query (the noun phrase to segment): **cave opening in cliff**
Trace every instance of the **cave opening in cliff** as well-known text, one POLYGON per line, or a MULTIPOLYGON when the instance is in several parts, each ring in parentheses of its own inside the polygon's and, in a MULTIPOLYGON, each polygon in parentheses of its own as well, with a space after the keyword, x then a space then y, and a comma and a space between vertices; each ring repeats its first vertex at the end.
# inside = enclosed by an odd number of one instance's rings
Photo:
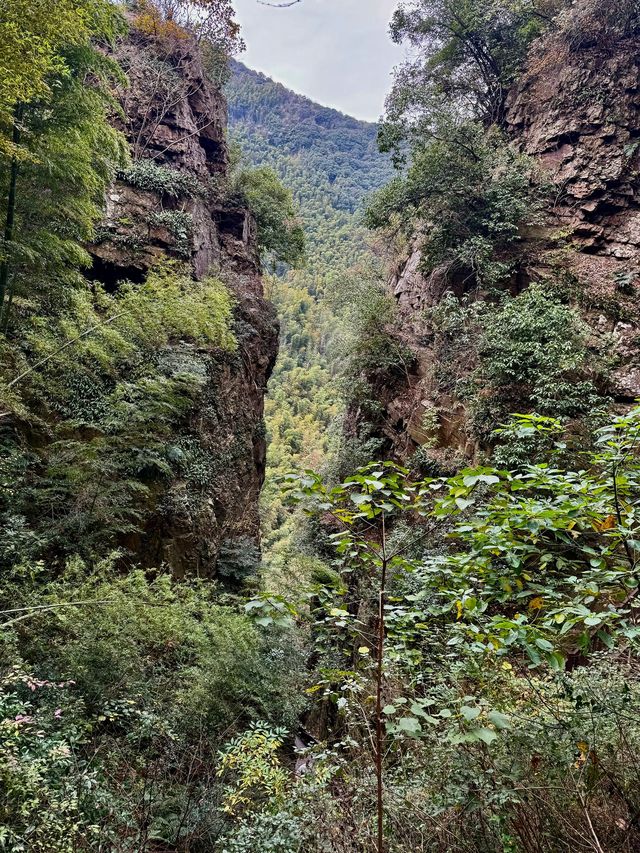
POLYGON ((130 265, 120 265, 108 260, 94 256, 91 268, 86 276, 91 280, 100 282, 108 293, 112 294, 116 292, 121 282, 126 281, 136 284, 142 284, 146 277, 146 273, 144 269, 130 265))

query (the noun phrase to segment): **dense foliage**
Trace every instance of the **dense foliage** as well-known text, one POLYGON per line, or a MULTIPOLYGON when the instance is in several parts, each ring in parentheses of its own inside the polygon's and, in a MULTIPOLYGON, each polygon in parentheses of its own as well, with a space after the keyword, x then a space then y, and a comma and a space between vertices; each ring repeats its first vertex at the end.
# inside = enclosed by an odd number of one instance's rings
MULTIPOLYGON (((555 435, 555 445, 542 465, 526 464, 512 472, 486 467, 464 470, 454 477, 413 481, 406 470, 389 463, 371 463, 335 486, 309 471, 287 479, 290 498, 332 522, 336 573, 327 572, 299 601, 299 618, 310 621, 316 655, 311 693, 334 738, 329 751, 324 744, 309 751, 310 775, 291 783, 287 801, 280 795, 246 810, 245 821, 266 845, 270 817, 289 828, 288 850, 303 838, 308 850, 323 850, 323 840, 339 831, 338 850, 572 850, 578 838, 587 837, 600 849, 633 850, 638 843, 636 773, 626 759, 638 751, 637 685, 633 662, 637 653, 638 438, 638 408, 600 429, 595 447, 580 457, 579 467, 568 468, 558 463, 566 448, 559 421, 521 417, 513 426, 524 439, 539 431, 555 435)), ((265 598, 261 612, 278 602, 265 598)))
POLYGON ((6 329, 15 296, 55 301, 61 294, 55 292, 54 282, 69 283, 78 269, 89 262, 81 243, 88 240, 101 211, 103 197, 116 165, 125 158, 122 137, 108 124, 109 90, 120 70, 99 51, 91 39, 113 40, 123 30, 124 22, 118 10, 107 0, 89 0, 83 3, 63 3, 59 19, 50 4, 40 4, 29 10, 9 3, 0 20, 0 26, 18 41, 10 44, 9 61, 0 70, 0 156, 0 324, 6 329), (21 67, 14 70, 11 59, 20 63, 33 52, 35 71, 21 82, 21 67), (89 75, 97 80, 95 86, 85 85, 89 75))
POLYGON ((300 265, 304 256, 305 240, 304 231, 296 219, 296 209, 293 202, 291 191, 283 185, 275 171, 268 167, 264 166, 252 169, 239 169, 233 180, 233 191, 237 196, 240 203, 248 207, 256 218, 259 248, 262 253, 265 265, 285 264, 291 266, 300 265))
POLYGON ((388 160, 380 156, 376 144, 376 126, 319 105, 237 62, 232 62, 233 75, 227 87, 230 123, 251 161, 270 163, 270 158, 277 157, 280 174, 284 177, 284 170, 290 171, 292 181, 298 171, 300 185, 291 187, 295 195, 304 190, 303 181, 308 185, 305 195, 314 207, 307 215, 316 215, 317 206, 324 200, 327 209, 352 212, 358 209, 367 193, 379 187, 391 175, 388 160))
POLYGON ((288 674, 301 666, 294 649, 261 637, 259 630, 234 607, 218 603, 211 583, 174 584, 166 575, 150 579, 140 572, 118 576, 108 561, 91 572, 77 558, 55 577, 37 562, 4 573, 0 594, 4 615, 0 658, 3 671, 0 734, 0 840, 5 850, 45 853, 85 850, 143 851, 164 843, 182 849, 212 849, 228 824, 216 775, 217 757, 230 727, 266 717, 291 727, 297 709, 287 698, 295 694, 295 685, 288 674))
POLYGON ((452 279, 471 280, 484 287, 497 286, 513 273, 515 262, 513 255, 520 237, 520 228, 536 221, 543 192, 536 184, 533 163, 529 158, 512 150, 497 129, 487 133, 480 124, 470 122, 459 126, 446 117, 434 133, 430 144, 416 148, 407 174, 397 178, 376 194, 367 211, 366 223, 372 228, 387 229, 395 224, 410 235, 419 223, 428 233, 423 252, 422 265, 426 272, 444 267, 452 279))
MULTIPOLYGON (((0 846, 7 851, 148 850, 163 844, 185 849, 211 849, 227 831, 230 818, 223 806, 223 787, 216 774, 218 754, 233 731, 263 717, 293 728, 301 699, 287 674, 301 671, 296 642, 268 643, 231 595, 222 593, 210 582, 177 582, 158 563, 146 574, 131 564, 148 521, 200 511, 212 472, 230 463, 227 452, 207 453, 191 418, 196 406, 216 405, 215 399, 202 399, 217 372, 240 361, 233 299, 217 275, 194 281, 191 266, 162 258, 141 282, 87 280, 80 272, 91 263, 84 244, 115 239, 112 232, 96 226, 103 213, 105 191, 115 175, 131 186, 177 202, 207 198, 221 189, 199 183, 192 174, 149 161, 134 145, 131 153, 110 122, 117 108, 111 92, 127 89, 119 58, 131 72, 131 54, 116 40, 127 30, 118 3, 85 1, 68 4, 11 4, 0 12, 0 24, 8 49, 0 66, 2 141, 0 148, 0 211, 3 229, 0 257, 3 309, 0 342, 0 770, 0 846), (32 63, 31 76, 22 75, 22 59, 32 63)), ((186 39, 185 26, 212 40, 214 19, 183 20, 188 4, 135 3, 133 23, 157 49, 144 54, 161 76, 168 71, 166 39, 186 39)), ((157 210, 152 217, 184 244, 184 257, 191 258, 190 217, 186 210, 157 210)), ((245 570, 237 553, 222 552, 220 577, 245 570)), ((227 3, 199 5, 218 12, 219 33, 228 33, 227 3)), ((254 545, 241 556, 255 567, 254 545)), ((289 198, 273 181, 267 189, 289 198)))
POLYGON ((186 72, 189 50, 199 43, 212 82, 224 81, 226 53, 242 46, 229 0, 134 0, 123 11, 107 0, 12 1, 0 10, 0 308, 0 849, 13 853, 270 853, 574 853, 633 853, 640 848, 639 594, 640 590, 640 407, 621 406, 613 414, 604 395, 607 355, 588 332, 569 282, 543 274, 525 277, 526 230, 540 223, 548 191, 532 160, 515 150, 501 127, 505 98, 535 36, 552 31, 565 42, 638 32, 637 3, 627 0, 570 4, 548 0, 406 0, 393 15, 392 37, 409 41, 416 53, 398 72, 379 141, 407 167, 392 182, 390 160, 375 149, 376 127, 316 105, 236 63, 229 84, 232 135, 244 145, 244 159, 210 180, 153 158, 159 125, 180 101, 201 95, 186 72), (189 265, 195 237, 191 204, 239 214, 254 213, 267 293, 280 312, 282 349, 265 404, 270 457, 263 499, 265 559, 249 537, 228 538, 220 548, 215 578, 171 577, 160 550, 146 548, 164 525, 175 532, 226 511, 209 486, 237 464, 235 436, 213 435, 206 445, 197 423, 204 415, 215 424, 227 380, 247 367, 247 328, 226 284, 231 271, 214 269, 196 281, 189 265), (440 440, 438 413, 427 399, 409 466, 381 458, 408 426, 384 406, 426 372, 386 283, 390 264, 418 245, 425 287, 440 282, 440 296, 417 323, 431 356, 429 380, 465 408, 472 426, 477 464, 453 455, 446 471, 428 453, 440 440), (155 194, 167 204, 142 215, 171 236, 168 254, 134 281, 84 279, 89 241, 129 251, 140 236, 133 221, 99 226, 106 189, 116 175, 127 191, 155 194), (141 76, 142 127, 133 133, 126 74, 141 76), (375 246, 361 219, 371 189, 365 222, 383 235, 375 246), (130 21, 137 38, 118 42, 130 21))
MULTIPOLYGON (((234 61, 227 90, 231 133, 241 146, 243 161, 254 169, 248 180, 271 183, 268 169, 274 170, 293 196, 305 234, 306 254, 304 268, 288 271, 281 264, 268 282, 268 295, 276 305, 282 326, 280 355, 269 388, 266 417, 270 449, 268 479, 262 501, 266 551, 271 563, 298 562, 290 548, 291 538, 298 525, 284 507, 274 477, 295 468, 322 465, 332 445, 338 444, 337 423, 342 395, 337 379, 338 341, 342 336, 345 301, 339 297, 346 280, 357 282, 362 274, 355 267, 372 256, 361 221, 363 200, 369 191, 380 186, 391 174, 390 163, 375 148, 376 127, 318 105, 234 61)), ((262 203, 272 218, 281 206, 279 193, 267 193, 262 203)))
POLYGON ((206 348, 234 351, 230 298, 221 283, 212 278, 197 284, 178 268, 168 267, 151 275, 144 286, 123 287, 113 296, 96 286, 92 293, 81 289, 68 295, 65 311, 59 317, 28 315, 22 318, 21 338, 4 345, 2 392, 3 416, 30 419, 38 428, 32 446, 25 446, 19 432, 7 428, 2 435, 2 475, 6 490, 2 497, 1 564, 8 565, 27 556, 36 559, 47 553, 79 553, 88 558, 109 551, 123 534, 133 532, 152 509, 148 499, 155 481, 168 477, 182 462, 172 449, 174 430, 193 406, 207 379, 208 357, 193 352, 190 342, 206 348), (167 345, 178 336, 183 341, 182 350, 167 345), (37 433, 48 439, 41 443, 37 433))
POLYGON ((528 46, 548 25, 553 15, 563 4, 563 0, 517 0, 513 2, 472 0, 405 0, 395 10, 391 24, 391 37, 398 43, 407 42, 413 47, 412 56, 397 72, 392 91, 387 100, 385 120, 381 134, 382 145, 400 154, 407 139, 419 144, 431 136, 443 107, 461 120, 473 118, 489 124, 501 122, 507 93, 525 60, 528 46))

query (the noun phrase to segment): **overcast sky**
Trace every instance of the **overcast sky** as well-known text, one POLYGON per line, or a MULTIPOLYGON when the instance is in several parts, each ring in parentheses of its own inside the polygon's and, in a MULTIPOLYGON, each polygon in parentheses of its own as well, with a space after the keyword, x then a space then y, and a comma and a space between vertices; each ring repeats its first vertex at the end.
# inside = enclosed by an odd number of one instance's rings
POLYGON ((381 116, 385 96, 390 87, 392 68, 403 58, 403 50, 391 42, 388 35, 388 24, 398 0, 306 0, 288 9, 267 8, 252 0, 233 0, 248 50, 238 58, 251 68, 261 71, 299 93, 306 95, 316 101, 356 117, 375 121, 381 116))

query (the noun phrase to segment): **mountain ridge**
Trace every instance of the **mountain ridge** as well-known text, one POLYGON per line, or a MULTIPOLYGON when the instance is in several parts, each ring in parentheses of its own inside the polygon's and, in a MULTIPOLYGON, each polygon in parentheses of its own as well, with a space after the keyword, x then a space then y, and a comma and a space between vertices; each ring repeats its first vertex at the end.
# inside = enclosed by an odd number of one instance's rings
POLYGON ((231 63, 231 78, 227 86, 229 109, 229 125, 242 145, 246 155, 254 165, 273 164, 274 159, 280 161, 285 156, 299 158, 301 165, 307 167, 315 184, 325 183, 324 191, 328 194, 333 208, 353 213, 361 208, 367 195, 388 181, 393 172, 389 159, 380 153, 377 146, 377 124, 354 118, 329 107, 323 106, 237 61, 231 63))

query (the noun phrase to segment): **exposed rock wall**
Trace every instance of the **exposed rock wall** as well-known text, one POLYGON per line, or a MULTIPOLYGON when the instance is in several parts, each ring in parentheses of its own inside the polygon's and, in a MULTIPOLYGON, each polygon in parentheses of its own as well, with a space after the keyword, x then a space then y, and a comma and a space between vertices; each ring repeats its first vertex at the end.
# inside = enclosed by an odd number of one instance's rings
MULTIPOLYGON (((625 405, 640 395, 640 41, 637 35, 610 40, 596 36, 572 45, 556 34, 533 46, 526 70, 507 99, 506 128, 515 145, 536 159, 554 187, 544 224, 522 233, 522 259, 517 276, 508 286, 514 294, 536 279, 571 281, 575 295, 572 300, 593 331, 593 345, 606 345, 611 364, 607 388, 601 389, 625 405)), ((407 258, 401 260, 388 285, 397 305, 399 337, 415 355, 404 376, 381 375, 373 378, 374 394, 383 405, 377 429, 385 441, 385 452, 407 461, 418 448, 429 446, 433 461, 446 470, 477 457, 479 449, 463 400, 456 390, 456 380, 464 380, 475 367, 472 348, 467 346, 463 326, 444 336, 436 332, 424 314, 439 304, 448 290, 460 297, 464 288, 439 270, 426 277, 420 270, 420 239, 416 240, 407 258)))
POLYGON ((246 569, 259 546, 258 497, 264 479, 266 446, 262 415, 266 385, 277 354, 278 328, 273 308, 264 298, 257 251, 255 223, 248 211, 226 199, 225 185, 228 169, 226 138, 226 102, 220 90, 209 83, 197 45, 184 38, 163 43, 133 29, 128 41, 118 47, 118 57, 130 81, 120 94, 123 113, 114 120, 125 132, 131 146, 133 167, 114 182, 108 194, 105 218, 91 251, 94 261, 90 276, 115 289, 122 278, 141 283, 151 267, 166 257, 190 265, 195 279, 212 274, 223 280, 234 297, 238 351, 233 354, 199 350, 176 340, 166 358, 197 360, 199 370, 206 371, 207 382, 197 404, 175 438, 173 453, 179 458, 189 450, 190 466, 185 465, 184 475, 153 488, 153 505, 143 533, 125 541, 137 562, 154 566, 167 563, 176 574, 223 575, 234 577, 246 569), (155 167, 169 167, 173 172, 158 172, 155 167))
MULTIPOLYGON (((640 352, 638 348, 640 265, 640 41, 637 36, 606 44, 603 38, 571 49, 557 36, 534 50, 527 71, 509 99, 507 117, 509 131, 526 153, 536 158, 557 188, 554 207, 549 212, 549 227, 561 231, 564 268, 575 276, 585 294, 584 306, 589 323, 602 331, 611 332, 619 363, 613 376, 612 391, 616 396, 631 400, 640 395, 640 352)), ((541 261, 549 266, 549 258, 543 255, 541 261)))

